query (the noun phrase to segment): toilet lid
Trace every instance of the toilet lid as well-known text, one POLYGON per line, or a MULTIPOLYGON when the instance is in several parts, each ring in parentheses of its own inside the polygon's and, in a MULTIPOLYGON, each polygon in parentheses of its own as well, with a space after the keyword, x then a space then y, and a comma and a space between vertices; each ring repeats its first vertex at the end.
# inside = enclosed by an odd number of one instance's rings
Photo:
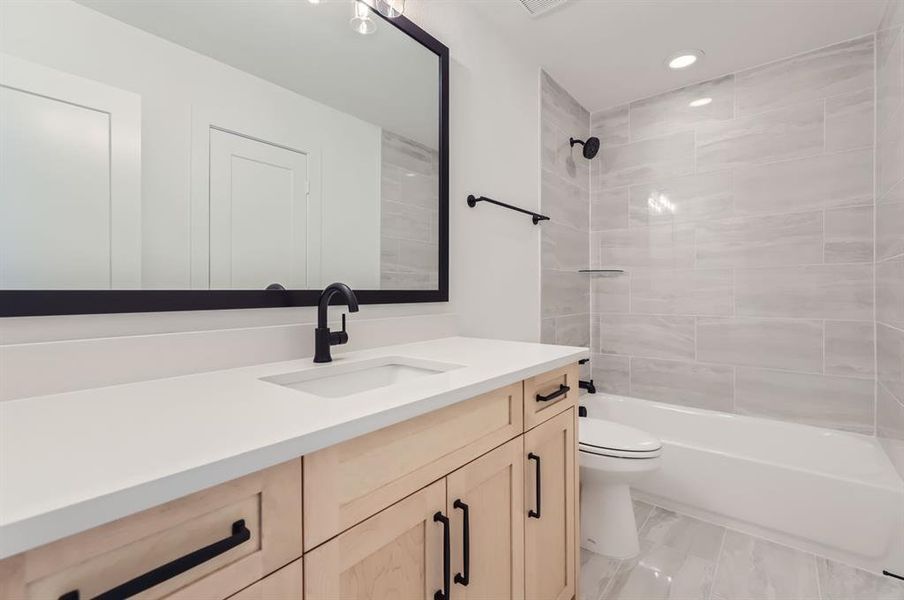
POLYGON ((637 453, 658 452, 661 448, 661 441, 650 434, 641 430, 614 422, 591 418, 580 418, 579 423, 579 445, 589 451, 598 452, 609 450, 631 453, 637 453))

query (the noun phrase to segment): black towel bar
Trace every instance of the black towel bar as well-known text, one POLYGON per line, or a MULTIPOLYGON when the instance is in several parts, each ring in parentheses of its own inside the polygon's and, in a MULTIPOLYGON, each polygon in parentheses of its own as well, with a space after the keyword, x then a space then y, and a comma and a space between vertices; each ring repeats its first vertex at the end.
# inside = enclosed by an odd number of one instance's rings
POLYGON ((487 202, 493 204, 531 216, 534 224, 536 225, 541 221, 551 219, 547 216, 543 215, 505 203, 487 197, 470 195, 467 198, 467 202, 470 207, 475 207, 478 202, 487 202))

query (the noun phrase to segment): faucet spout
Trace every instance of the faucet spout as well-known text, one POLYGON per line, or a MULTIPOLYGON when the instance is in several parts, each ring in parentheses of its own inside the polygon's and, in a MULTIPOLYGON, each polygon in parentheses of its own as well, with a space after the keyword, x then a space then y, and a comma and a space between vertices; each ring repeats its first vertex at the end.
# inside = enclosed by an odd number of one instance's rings
POLYGON ((359 312, 357 297, 349 286, 338 281, 326 287, 321 294, 318 304, 318 323, 315 332, 315 350, 314 363, 332 362, 330 345, 345 344, 348 340, 348 335, 345 328, 345 314, 342 319, 343 327, 341 332, 331 332, 328 326, 328 307, 334 294, 342 294, 350 312, 359 312))

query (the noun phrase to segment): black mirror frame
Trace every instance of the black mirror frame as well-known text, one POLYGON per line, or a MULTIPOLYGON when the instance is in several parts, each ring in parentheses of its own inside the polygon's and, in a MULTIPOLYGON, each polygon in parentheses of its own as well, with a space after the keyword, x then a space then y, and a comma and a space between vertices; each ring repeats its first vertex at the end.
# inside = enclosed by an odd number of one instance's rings
MULTIPOLYGON (((237 309, 316 306, 321 290, 0 290, 0 317, 36 316, 237 309)), ((379 304, 448 302, 449 296, 449 48, 403 16, 388 19, 374 11, 376 15, 408 35, 438 57, 440 69, 439 78, 439 203, 438 226, 438 288, 431 290, 354 290, 360 304, 379 304)))

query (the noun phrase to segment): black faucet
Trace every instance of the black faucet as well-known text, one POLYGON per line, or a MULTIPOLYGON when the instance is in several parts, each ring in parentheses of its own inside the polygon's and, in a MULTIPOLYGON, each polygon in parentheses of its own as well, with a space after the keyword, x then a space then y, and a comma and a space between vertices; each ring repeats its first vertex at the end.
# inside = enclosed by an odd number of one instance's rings
POLYGON ((315 355, 313 361, 317 363, 332 362, 330 346, 348 343, 348 335, 346 331, 346 315, 342 313, 342 332, 331 332, 327 325, 328 306, 334 294, 340 293, 344 296, 349 312, 359 312, 358 303, 356 295, 347 284, 337 282, 326 287, 320 295, 318 307, 318 325, 315 331, 315 355))

